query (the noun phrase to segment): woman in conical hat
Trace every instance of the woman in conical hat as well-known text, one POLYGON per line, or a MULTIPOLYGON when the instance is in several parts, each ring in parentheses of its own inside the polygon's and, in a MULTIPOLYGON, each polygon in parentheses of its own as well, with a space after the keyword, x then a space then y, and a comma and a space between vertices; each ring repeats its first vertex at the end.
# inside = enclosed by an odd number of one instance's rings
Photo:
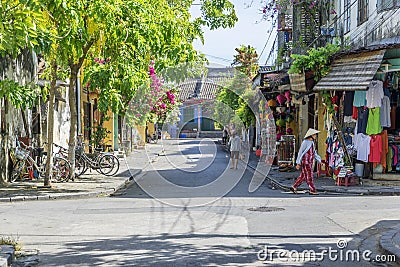
POLYGON ((315 147, 314 141, 316 140, 317 135, 320 131, 310 128, 305 135, 302 143, 299 150, 298 155, 296 162, 296 169, 301 169, 301 173, 292 186, 291 191, 295 193, 297 192, 297 189, 305 180, 308 185, 310 189, 309 193, 313 195, 317 195, 318 194, 315 187, 313 179, 313 167, 314 159, 321 163, 321 157, 317 153, 315 147))

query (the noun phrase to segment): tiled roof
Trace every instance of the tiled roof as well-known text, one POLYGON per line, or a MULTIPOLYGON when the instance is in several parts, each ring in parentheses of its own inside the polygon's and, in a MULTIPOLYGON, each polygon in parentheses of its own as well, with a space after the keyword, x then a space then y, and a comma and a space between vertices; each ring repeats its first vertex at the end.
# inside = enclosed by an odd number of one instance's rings
POLYGON ((185 101, 193 99, 198 100, 210 100, 215 99, 216 94, 222 87, 216 83, 212 81, 205 81, 201 79, 191 79, 193 80, 188 80, 182 83, 178 86, 179 90, 178 97, 180 101, 185 101))
POLYGON ((215 99, 216 95, 220 89, 224 86, 233 78, 235 70, 234 68, 207 68, 207 70, 202 78, 193 79, 188 79, 178 85, 179 92, 178 96, 179 100, 183 102, 190 100, 211 100, 215 99))

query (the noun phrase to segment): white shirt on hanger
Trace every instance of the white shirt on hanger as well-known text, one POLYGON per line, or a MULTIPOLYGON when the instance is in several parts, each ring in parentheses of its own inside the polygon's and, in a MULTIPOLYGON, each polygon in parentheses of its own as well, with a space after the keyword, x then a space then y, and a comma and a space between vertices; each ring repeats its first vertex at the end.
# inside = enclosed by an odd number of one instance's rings
POLYGON ((382 99, 384 96, 383 86, 383 82, 378 80, 372 80, 368 87, 369 88, 366 93, 367 107, 370 108, 381 107, 382 103, 382 99))
POLYGON ((363 161, 364 162, 368 162, 368 158, 370 153, 370 136, 366 135, 362 133, 358 133, 353 139, 355 149, 357 150, 357 160, 363 161))

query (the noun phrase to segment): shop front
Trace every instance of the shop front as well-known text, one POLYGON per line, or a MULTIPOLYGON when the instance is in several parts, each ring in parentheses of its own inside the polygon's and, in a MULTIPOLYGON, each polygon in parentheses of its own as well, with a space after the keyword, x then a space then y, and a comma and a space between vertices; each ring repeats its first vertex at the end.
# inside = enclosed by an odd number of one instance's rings
POLYGON ((385 48, 366 51, 366 50, 345 55, 333 61, 330 73, 319 81, 314 88, 320 95, 325 105, 323 115, 319 117, 319 121, 326 131, 326 150, 325 161, 332 170, 332 176, 336 179, 341 176, 352 175, 365 178, 382 179, 391 179, 400 180, 400 163, 399 159, 400 141, 400 92, 399 88, 400 66, 400 49, 396 47, 385 48))
POLYGON ((261 79, 260 84, 260 89, 266 99, 265 108, 261 107, 259 108, 268 112, 260 112, 260 129, 258 146, 262 149, 262 155, 266 155, 267 151, 277 152, 267 156, 266 160, 282 167, 281 171, 289 171, 294 169, 294 162, 296 139, 298 132, 296 125, 297 109, 293 101, 294 97, 290 89, 289 80, 287 73, 283 72, 269 70, 264 72, 262 68, 260 72, 261 79))

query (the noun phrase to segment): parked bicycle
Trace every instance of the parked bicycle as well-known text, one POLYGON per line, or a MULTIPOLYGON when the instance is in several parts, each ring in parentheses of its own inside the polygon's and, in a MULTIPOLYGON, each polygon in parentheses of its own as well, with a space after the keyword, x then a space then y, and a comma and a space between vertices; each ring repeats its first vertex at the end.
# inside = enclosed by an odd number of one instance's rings
MULTIPOLYGON (((26 177, 31 180, 36 179, 44 178, 46 170, 47 155, 43 148, 35 148, 31 146, 25 145, 24 143, 17 140, 17 145, 15 150, 11 154, 11 158, 13 162, 14 166, 10 176, 10 181, 14 182, 18 180, 22 180, 26 177)), ((67 159, 55 153, 53 160, 53 166, 51 176, 53 180, 60 182, 67 181, 70 177, 70 165, 67 159)))
POLYGON ((95 148, 94 150, 95 152, 90 154, 85 152, 84 148, 85 144, 83 142, 81 146, 76 146, 76 165, 78 165, 81 173, 80 175, 84 174, 89 168, 107 176, 113 176, 118 172, 120 164, 119 159, 110 152, 102 152, 103 148, 95 148))
MULTIPOLYGON (((84 173, 85 169, 85 163, 81 157, 76 154, 75 157, 75 177, 79 177, 80 176, 84 173)), ((57 152, 65 158, 68 158, 68 149, 64 148, 64 147, 54 143, 54 146, 58 148, 60 150, 57 152)), ((73 180, 74 176, 72 179, 73 180)))

